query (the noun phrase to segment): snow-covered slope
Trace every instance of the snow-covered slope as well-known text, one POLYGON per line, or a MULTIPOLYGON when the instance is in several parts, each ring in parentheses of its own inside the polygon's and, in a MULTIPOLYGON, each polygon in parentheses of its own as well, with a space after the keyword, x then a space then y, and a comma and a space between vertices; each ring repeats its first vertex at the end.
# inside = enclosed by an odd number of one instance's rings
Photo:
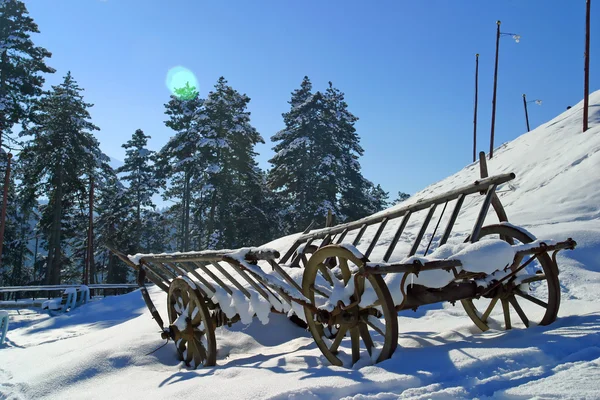
MULTIPOLYGON (((316 347, 309 333, 293 325, 284 316, 272 315, 266 327, 256 320, 250 326, 238 325, 217 330, 218 366, 190 371, 177 361, 173 343, 156 350, 161 344, 157 330, 138 292, 105 299, 78 308, 66 315, 51 317, 26 310, 11 311, 11 324, 7 342, 0 350, 0 398, 181 398, 267 398, 326 399, 464 398, 598 398, 600 386, 600 253, 600 91, 590 97, 590 131, 581 134, 581 103, 542 126, 498 148, 487 166, 492 174, 515 172, 517 178, 498 189, 510 221, 545 239, 574 237, 579 244, 576 250, 559 254, 563 298, 558 321, 547 327, 535 327, 525 330, 478 332, 460 306, 441 304, 399 314, 399 348, 391 359, 372 366, 361 362, 353 370, 331 366, 316 347)), ((407 201, 411 202, 472 182, 479 177, 479 165, 475 163, 444 180, 430 186, 407 201)), ((465 204, 452 240, 463 240, 479 207, 480 197, 465 204)), ((166 310, 166 296, 162 291, 153 289, 151 293, 159 310, 166 310)), ((294 238, 282 238, 268 245, 284 250, 294 238)), ((416 221, 407 227, 407 237, 413 236, 418 226, 416 221)), ((386 247, 377 247, 371 258, 381 258, 386 247)), ((394 257, 400 258, 408 242, 399 245, 394 257)), ((494 215, 490 214, 487 222, 494 222, 494 215)), ((385 235, 379 242, 390 242, 385 235)))

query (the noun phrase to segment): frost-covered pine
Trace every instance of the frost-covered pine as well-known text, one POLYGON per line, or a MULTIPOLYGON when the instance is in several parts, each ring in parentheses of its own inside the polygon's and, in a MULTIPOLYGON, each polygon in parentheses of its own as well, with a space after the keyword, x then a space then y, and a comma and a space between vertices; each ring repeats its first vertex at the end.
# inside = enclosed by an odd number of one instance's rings
POLYGON ((397 198, 394 200, 392 204, 395 205, 396 205, 410 198, 410 194, 405 193, 399 190, 397 198))
POLYGON ((45 64, 45 58, 51 57, 51 53, 42 47, 35 46, 30 37, 31 33, 39 33, 38 27, 30 16, 23 2, 18 0, 0 1, 0 147, 3 142, 3 136, 12 126, 22 120, 25 116, 27 106, 32 98, 40 94, 44 81, 40 73, 52 73, 56 71, 45 64))
POLYGON ((198 128, 198 122, 201 118, 203 101, 199 96, 195 88, 186 83, 185 87, 176 89, 169 102, 165 106, 165 113, 170 117, 164 124, 175 131, 175 135, 171 137, 167 143, 158 153, 157 172, 157 177, 162 180, 166 188, 163 194, 164 199, 175 201, 178 205, 177 209, 179 214, 176 232, 178 244, 177 248, 182 251, 190 251, 190 224, 193 198, 192 194, 194 187, 198 186, 198 179, 201 175, 204 162, 199 154, 197 144, 199 139, 198 128))
MULTIPOLYGON (((135 221, 135 217, 132 211, 134 206, 132 199, 127 190, 115 175, 106 178, 103 185, 99 187, 96 208, 98 215, 95 228, 96 238, 99 243, 107 243, 128 254, 134 254, 137 237, 135 221)), ((105 281, 109 283, 126 283, 128 267, 107 249, 102 248, 101 253, 97 258, 100 262, 100 268, 106 270, 105 281)))
POLYGON ((235 91, 222 76, 205 100, 203 114, 199 121, 199 140, 197 144, 204 161, 202 197, 204 210, 204 227, 208 248, 235 247, 263 243, 266 235, 261 233, 262 228, 271 220, 264 208, 264 190, 262 174, 255 159, 257 154, 254 150, 255 145, 265 141, 250 123, 250 114, 247 110, 250 97, 235 91))
POLYGON ((294 91, 290 102, 291 110, 283 115, 286 127, 271 138, 277 144, 274 148, 276 155, 269 161, 274 165, 269 174, 268 185, 280 195, 285 206, 283 212, 290 232, 302 230, 313 221, 322 227, 330 210, 338 222, 359 218, 371 212, 377 203, 370 194, 374 185, 362 176, 358 159, 363 153, 354 125, 358 118, 349 112, 343 94, 330 83, 328 88, 324 93, 318 92, 312 94, 310 80, 305 76, 300 88, 294 91))
POLYGON ((109 158, 101 152, 98 141, 91 132, 100 129, 91 122, 88 110, 92 105, 83 101, 82 90, 69 72, 60 85, 54 86, 35 102, 31 110, 31 122, 25 126, 20 135, 29 139, 20 155, 20 161, 23 165, 23 184, 36 197, 42 196, 49 199, 48 205, 43 209, 42 218, 48 224, 44 229, 47 234, 48 252, 46 282, 52 284, 60 284, 60 271, 64 260, 63 247, 67 238, 62 235, 67 233, 62 225, 68 223, 63 219, 77 207, 81 209, 80 202, 86 199, 90 177, 94 176, 97 182, 111 170, 107 163, 109 158))
POLYGON ((135 252, 145 252, 146 250, 140 247, 140 243, 142 234, 142 210, 155 207, 152 201, 153 194, 157 192, 157 181, 155 176, 154 161, 154 152, 147 148, 147 140, 151 137, 143 133, 142 129, 137 129, 133 134, 130 140, 121 146, 126 149, 126 156, 124 161, 124 165, 117 169, 117 173, 122 174, 121 180, 128 182, 127 195, 132 200, 135 215, 136 237, 136 247, 135 252))
POLYGON ((340 222, 356 220, 382 210, 387 207, 387 195, 379 185, 376 186, 362 175, 359 157, 363 155, 364 151, 360 144, 360 139, 354 126, 358 118, 349 111, 343 93, 329 82, 329 86, 325 93, 325 98, 327 109, 325 116, 327 120, 326 124, 329 130, 331 153, 336 160, 334 164, 335 178, 335 185, 338 189, 338 198, 340 222))
POLYGON ((169 232, 171 226, 164 212, 148 209, 142 211, 142 230, 143 234, 141 240, 141 247, 148 253, 161 253, 169 251, 172 251, 169 241, 170 236, 169 232))
POLYGON ((324 221, 329 209, 335 212, 335 188, 329 191, 326 183, 331 177, 326 170, 323 175, 324 164, 328 164, 333 159, 328 157, 327 148, 320 147, 327 138, 323 138, 327 133, 324 117, 325 107, 323 96, 320 92, 312 94, 312 85, 308 77, 304 77, 300 89, 295 90, 289 103, 291 107, 289 112, 282 114, 286 127, 271 137, 272 141, 277 143, 273 149, 276 154, 269 162, 274 166, 269 172, 268 181, 269 187, 277 192, 282 204, 282 216, 289 232, 302 230, 316 218, 319 222, 324 221), (328 194, 322 193, 323 188, 328 194))
POLYGON ((11 178, 15 177, 9 184, 8 197, 5 224, 2 263, 0 267, 0 285, 7 286, 13 286, 26 285, 35 279, 33 265, 32 252, 28 245, 31 237, 35 236, 33 228, 37 222, 34 210, 36 202, 23 190, 18 190, 13 183, 21 180, 20 171, 21 173, 20 163, 15 162, 12 166, 11 178))

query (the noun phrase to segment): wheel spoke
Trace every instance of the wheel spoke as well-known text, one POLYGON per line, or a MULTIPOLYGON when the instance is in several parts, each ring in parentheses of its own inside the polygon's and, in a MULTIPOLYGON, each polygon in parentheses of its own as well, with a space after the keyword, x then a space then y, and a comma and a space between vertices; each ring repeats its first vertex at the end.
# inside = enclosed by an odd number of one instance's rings
POLYGON ((549 305, 545 302, 534 297, 519 290, 516 290, 514 293, 519 296, 534 303, 535 304, 547 309, 549 305))
POLYGON ((180 293, 181 293, 181 296, 183 304, 183 308, 184 310, 189 303, 190 299, 190 297, 188 291, 182 289, 180 293))
POLYGON ((369 332, 366 324, 360 322, 359 327, 359 331, 365 345, 369 354, 369 356, 372 356, 372 353, 374 346, 372 339, 369 332))
POLYGON ((186 349, 187 340, 183 338, 179 341, 178 345, 178 349, 180 353, 182 356, 183 358, 183 354, 186 349))
POLYGON ((192 326, 197 327, 201 322, 203 318, 201 311, 201 309, 197 306, 196 302, 191 302, 190 306, 190 310, 189 314, 191 321, 192 326))
POLYGON ((311 286, 311 291, 320 295, 326 298, 328 298, 330 297, 332 293, 330 289, 329 291, 329 288, 325 288, 324 286, 315 284, 316 285, 311 286))
POLYGON ((529 327, 529 320, 520 306, 516 299, 514 295, 513 295, 508 298, 508 300, 515 310, 526 327, 529 327))
POLYGON ((332 344, 330 348, 330 350, 333 354, 337 353, 338 348, 346 334, 347 330, 347 328, 341 326, 338 331, 332 344))
POLYGON ((535 274, 537 275, 532 275, 519 281, 519 284, 525 284, 532 283, 534 282, 547 280, 545 274, 535 274))
POLYGON ((372 321, 368 321, 367 319, 367 325, 368 325, 374 330, 380 334, 381 336, 385 337, 385 332, 380 329, 380 327, 376 326, 372 321))
POLYGON ((194 355, 194 358, 196 363, 196 367, 201 364, 205 364, 204 363, 207 358, 207 355, 206 350, 204 347, 202 339, 203 339, 203 335, 199 332, 195 332, 194 334, 195 338, 195 342, 197 349, 197 350, 194 355))
POLYGON ((307 324, 316 343, 323 354, 332 364, 342 366, 344 362, 336 355, 345 337, 350 336, 352 365, 361 359, 361 339, 367 349, 368 353, 373 355, 377 354, 374 340, 376 335, 378 344, 380 335, 383 341, 383 345, 377 361, 381 361, 390 358, 397 345, 397 319, 392 298, 383 278, 379 276, 369 276, 370 284, 377 297, 377 304, 381 304, 383 312, 372 316, 368 315, 370 310, 358 307, 366 285, 365 277, 356 275, 358 271, 350 270, 355 266, 360 267, 364 262, 351 251, 340 246, 333 245, 324 247, 316 251, 308 261, 303 277, 302 286, 303 293, 311 303, 315 303, 315 297, 323 295, 324 299, 330 299, 335 290, 352 289, 352 293, 348 292, 352 304, 346 304, 343 311, 338 304, 335 309, 336 316, 342 311, 351 317, 353 328, 348 325, 339 326, 339 331, 329 337, 332 341, 326 340, 327 327, 315 320, 313 311, 309 306, 304 307, 307 324), (325 279, 331 284, 331 288, 321 280, 325 279), (383 316, 385 323, 380 320, 383 316), (373 332, 368 331, 372 328, 373 332))
POLYGON ((327 280, 332 286, 334 285, 333 280, 331 276, 330 272, 326 266, 322 263, 321 262, 318 266, 318 268, 325 280, 327 280))
POLYGON ((187 350, 185 360, 184 360, 187 365, 190 365, 190 363, 193 359, 196 352, 194 351, 196 346, 195 345, 194 340, 192 340, 188 342, 187 350))
POLYGON ((505 326, 505 330, 509 330, 513 327, 511 326, 510 311, 508 301, 504 299, 501 300, 501 301, 504 314, 505 326))
MULTIPOLYGON (((505 329, 512 329, 512 323, 510 314, 514 311, 518 316, 517 321, 523 321, 523 328, 538 325, 547 325, 556 320, 557 315, 560 304, 560 285, 555 262, 547 252, 540 251, 512 261, 514 265, 518 262, 518 267, 512 269, 513 274, 507 279, 501 280, 493 289, 498 288, 501 297, 505 297, 502 303, 502 307, 505 329), (523 302, 528 301, 536 305, 530 314, 528 305, 523 302), (529 284, 535 285, 535 288, 528 289, 529 284), (517 295, 522 299, 517 299, 517 295)), ((537 240, 532 235, 516 227, 500 224, 483 226, 476 239, 498 238, 510 244, 529 244, 537 240)), ((491 320, 490 316, 495 306, 498 311, 498 304, 490 304, 487 310, 484 305, 479 311, 473 298, 460 301, 468 315, 478 328, 484 331, 490 328, 486 320, 491 320)))
POLYGON ((360 356, 360 337, 358 327, 355 327, 350 330, 352 346, 352 363, 353 365, 359 360, 360 356))
POLYGON ((496 304, 498 300, 498 297, 496 297, 492 299, 486 310, 482 315, 481 320, 486 323, 489 316, 496 304))
POLYGON ((347 284, 350 279, 351 279, 351 275, 348 264, 348 260, 344 258, 339 258, 339 264, 342 274, 344 280, 344 284, 347 284))

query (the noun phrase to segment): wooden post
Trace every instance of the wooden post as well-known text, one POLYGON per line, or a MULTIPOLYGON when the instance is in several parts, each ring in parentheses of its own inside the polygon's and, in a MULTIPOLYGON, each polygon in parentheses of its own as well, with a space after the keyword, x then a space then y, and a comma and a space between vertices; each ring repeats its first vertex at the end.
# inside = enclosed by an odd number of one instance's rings
POLYGON ((489 155, 490 159, 493 157, 495 124, 496 104, 497 90, 498 61, 499 51, 500 33, 500 29, 501 21, 497 21, 496 51, 495 54, 495 62, 494 83, 493 88, 492 111, 491 129, 490 146, 490 150, 489 155))
POLYGON ((4 237, 5 225, 8 194, 10 179, 10 170, 12 154, 8 152, 7 157, 5 179, 3 193, 3 199, 1 212, 0 219, 0 267, 2 263, 2 256, 4 237))
POLYGON ((589 64, 590 42, 590 16, 591 0, 586 0, 586 29, 585 42, 584 65, 584 94, 583 117, 583 132, 587 132, 588 128, 589 96, 589 64))
POLYGON ((473 162, 477 161, 476 160, 476 142, 477 120, 478 97, 478 60, 479 54, 476 54, 476 60, 475 83, 475 97, 474 114, 474 118, 473 122, 474 126, 473 133, 473 162))
POLYGON ((333 226, 333 218, 332 211, 330 210, 328 210, 328 213, 326 219, 326 227, 330 227, 333 226))
POLYGON ((526 94, 523 94, 523 101, 525 113, 526 123, 527 128, 527 132, 529 132, 530 131, 530 127, 528 117, 527 103, 526 98, 526 94))

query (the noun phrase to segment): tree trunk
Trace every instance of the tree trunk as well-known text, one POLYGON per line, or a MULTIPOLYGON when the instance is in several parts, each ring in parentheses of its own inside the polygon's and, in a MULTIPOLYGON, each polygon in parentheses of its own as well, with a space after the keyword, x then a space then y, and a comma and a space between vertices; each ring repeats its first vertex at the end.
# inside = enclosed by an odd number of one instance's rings
POLYGON ((135 242, 136 248, 136 252, 140 253, 142 252, 141 247, 141 233, 142 229, 141 224, 141 195, 140 193, 141 189, 141 185, 139 177, 140 172, 138 167, 137 176, 138 176, 137 183, 137 193, 136 216, 136 244, 135 242))
MULTIPOLYGON (((5 74, 6 69, 7 59, 7 49, 5 49, 1 57, 0 81, 0 99, 3 99, 5 96, 6 72, 5 74)), ((3 111, 0 115, 0 149, 2 145, 2 138, 4 131, 6 123, 6 117, 3 111)))
POLYGON ((96 268, 94 254, 94 240, 93 221, 94 199, 94 179, 92 178, 90 179, 89 208, 89 236, 88 240, 89 242, 88 259, 89 271, 88 269, 89 277, 89 283, 92 284, 98 283, 96 281, 96 268))
POLYGON ((211 202, 208 219, 207 224, 207 248, 210 249, 212 248, 211 237, 215 229, 215 219, 216 197, 216 193, 213 192, 211 196, 211 202))
POLYGON ((185 209, 184 213, 185 217, 184 234, 184 251, 190 251, 190 228, 189 230, 190 222, 190 200, 191 195, 190 184, 190 176, 189 172, 186 172, 185 193, 184 192, 185 200, 185 209))
POLYGON ((60 284, 61 248, 60 250, 61 234, 62 210, 62 199, 63 195, 62 190, 63 179, 62 174, 62 166, 58 166, 57 174, 54 179, 54 194, 53 215, 49 243, 47 263, 47 269, 46 284, 60 284))

